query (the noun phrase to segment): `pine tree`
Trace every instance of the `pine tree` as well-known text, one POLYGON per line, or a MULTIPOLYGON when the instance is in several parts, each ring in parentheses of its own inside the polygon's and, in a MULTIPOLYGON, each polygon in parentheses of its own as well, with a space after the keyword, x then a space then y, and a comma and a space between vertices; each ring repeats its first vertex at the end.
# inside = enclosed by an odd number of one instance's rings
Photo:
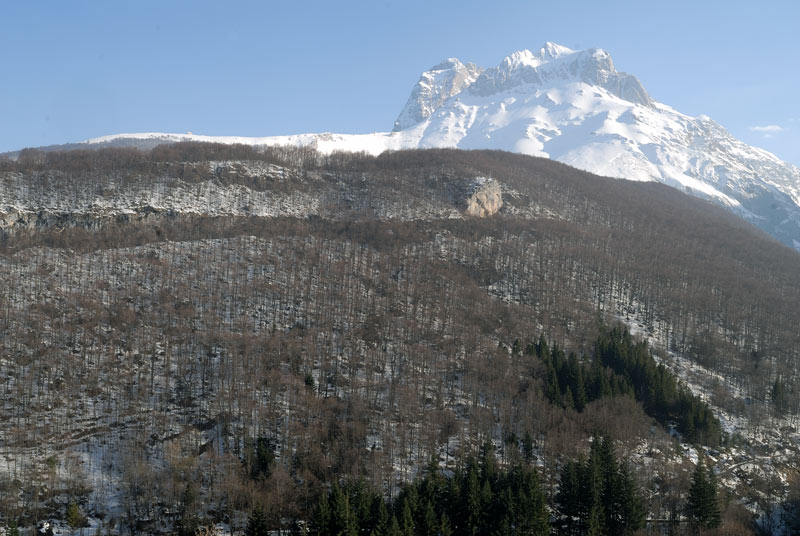
POLYGON ((437 536, 439 529, 439 520, 436 515, 433 504, 430 500, 426 500, 423 507, 422 514, 421 525, 418 532, 423 536, 437 536))
POLYGON ((575 409, 575 404, 571 388, 568 385, 563 397, 563 406, 567 409, 575 409))
POLYGON ((711 469, 707 468, 702 458, 701 458, 694 470, 686 508, 687 515, 694 525, 702 529, 713 528, 719 526, 721 522, 721 515, 717 497, 716 480, 711 469))
POLYGON ((380 495, 377 494, 373 496, 370 512, 371 522, 373 526, 372 532, 373 536, 383 536, 387 534, 390 526, 390 518, 386 507, 386 503, 380 495))
POLYGON ((516 525, 517 511, 513 494, 510 485, 506 482, 501 491, 497 495, 494 507, 485 524, 488 527, 492 527, 494 533, 499 534, 511 534, 511 526, 516 525))
POLYGON ((547 343, 545 339, 543 334, 540 334, 539 340, 536 346, 536 351, 537 357, 542 358, 546 356, 550 357, 550 351, 547 343))
POLYGON ((388 530, 387 532, 387 536, 403 536, 403 533, 400 528, 396 515, 393 514, 391 517, 388 530))
POLYGON ((339 485, 334 483, 332 487, 329 500, 330 504, 330 519, 329 528, 330 534, 336 535, 349 536, 357 534, 357 522, 353 511, 350 504, 349 498, 339 485))
POLYGON ((439 527, 439 536, 453 536, 453 531, 452 526, 449 519, 447 515, 443 513, 440 520, 439 527))
POLYGON ((466 476, 466 480, 462 489, 463 499, 461 504, 465 511, 465 515, 463 520, 466 524, 467 534, 478 534, 480 523, 482 517, 481 506, 481 487, 479 482, 478 475, 474 462, 470 462, 468 468, 466 476))
POLYGON ((562 468, 560 478, 558 494, 556 496, 556 508, 560 515, 565 518, 566 525, 570 527, 574 526, 576 519, 580 518, 581 514, 580 501, 580 479, 579 475, 580 467, 580 462, 568 461, 562 468))
POLYGON ((480 467, 480 478, 482 482, 490 481, 494 480, 497 470, 497 463, 495 455, 495 449, 492 443, 487 442, 482 445, 481 450, 479 463, 480 467))
POLYGON ((480 514, 478 518, 479 533, 485 531, 488 524, 487 522, 494 502, 494 494, 489 479, 485 477, 482 482, 480 493, 480 514))
POLYGON ((327 533, 329 529, 331 517, 331 512, 328 497, 328 493, 323 491, 320 495, 319 502, 311 520, 311 534, 323 535, 327 533))
POLYGON ((269 533, 268 521, 265 513, 260 505, 257 505, 250 514, 245 530, 245 536, 267 536, 269 533))
POLYGON ((601 536, 605 534, 604 524, 603 523, 604 515, 603 508, 598 500, 592 507, 589 513, 587 524, 586 533, 589 536, 601 536))
POLYGON ((526 431, 522 441, 522 450, 524 458, 527 463, 531 463, 533 456, 533 452, 534 450, 532 437, 530 431, 526 431))
POLYGON ((518 533, 528 535, 545 535, 550 533, 549 518, 545 497, 540 485, 538 475, 535 469, 523 467, 514 471, 519 481, 517 493, 516 510, 518 533))
POLYGON ((557 374, 555 370, 552 365, 547 368, 547 378, 545 390, 545 396, 552 402, 558 402, 560 394, 560 389, 557 374))
MULTIPOLYGON (((592 516, 596 515, 602 505, 604 479, 597 454, 595 453, 584 463, 579 463, 579 474, 578 501, 581 525, 589 526, 592 516)), ((596 450, 595 442, 592 448, 596 450)))
POLYGON ((197 492, 193 483, 189 481, 185 487, 181 499, 179 514, 179 518, 174 527, 176 533, 180 536, 194 536, 200 524, 199 520, 195 514, 195 504, 197 501, 197 492))
POLYGON ((556 508, 569 532, 622 535, 629 534, 642 527, 644 522, 644 513, 643 500, 626 463, 618 461, 613 442, 606 438, 593 438, 589 459, 569 462, 562 468, 559 489, 556 499, 556 508))
POLYGON ((401 516, 400 529, 402 536, 415 536, 415 526, 412 513, 410 508, 409 501, 405 500, 403 504, 401 516))
POLYGON ((684 432, 686 439, 691 442, 694 442, 696 438, 696 429, 694 416, 690 411, 685 419, 684 432))
POLYGON ((259 437, 255 441, 249 448, 250 465, 250 475, 253 480, 264 479, 268 478, 271 474, 275 456, 270 442, 267 438, 259 437))
POLYGON ((67 522, 72 529, 76 530, 86 525, 87 519, 81 514, 79 509, 77 505, 73 500, 67 506, 66 514, 66 518, 67 522))
POLYGON ((776 410, 780 416, 785 412, 787 404, 787 395, 785 386, 780 376, 778 376, 775 381, 772 388, 771 397, 776 410))
POLYGON ((617 476, 617 487, 619 515, 621 533, 628 534, 633 532, 644 526, 645 518, 645 511, 642 498, 636 486, 633 476, 627 463, 624 462, 620 464, 617 476))
POLYGON ((712 468, 707 466, 706 500, 707 524, 708 528, 715 528, 721 526, 721 512, 717 492, 717 486, 716 477, 712 468))
POLYGON ((706 475, 703 460, 700 459, 694 470, 688 496, 687 508, 687 516, 694 522, 702 526, 705 518, 704 505, 705 507, 705 495, 707 487, 706 475))
POLYGON ((575 393, 575 403, 576 409, 580 412, 582 412, 586 405, 588 401, 588 399, 584 385, 585 381, 582 369, 580 369, 579 378, 576 388, 575 393))

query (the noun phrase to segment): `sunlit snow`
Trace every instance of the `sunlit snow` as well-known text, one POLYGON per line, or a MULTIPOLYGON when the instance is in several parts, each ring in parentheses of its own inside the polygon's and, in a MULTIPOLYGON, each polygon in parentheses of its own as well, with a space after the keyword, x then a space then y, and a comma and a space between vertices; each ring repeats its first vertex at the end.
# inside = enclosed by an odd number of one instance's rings
POLYGON ((548 42, 536 52, 524 50, 509 55, 496 67, 485 69, 450 58, 423 74, 398 118, 395 131, 359 135, 329 133, 263 137, 210 136, 154 133, 113 135, 89 140, 90 145, 128 139, 308 146, 326 154, 335 151, 362 151, 375 155, 391 149, 454 147, 464 149, 497 149, 550 158, 596 174, 632 180, 661 182, 727 207, 791 245, 797 246, 800 235, 800 170, 764 150, 742 143, 705 115, 690 117, 652 99, 634 76, 617 71, 609 54, 599 49, 576 51, 548 42))

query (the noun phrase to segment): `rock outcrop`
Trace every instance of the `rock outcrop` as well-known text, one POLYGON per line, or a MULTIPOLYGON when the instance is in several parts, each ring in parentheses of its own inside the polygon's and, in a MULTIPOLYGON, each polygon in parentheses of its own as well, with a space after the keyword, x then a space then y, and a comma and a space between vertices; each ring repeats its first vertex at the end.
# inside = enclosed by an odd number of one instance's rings
POLYGON ((466 214, 470 216, 483 218, 491 216, 498 212, 503 204, 501 188, 499 184, 495 179, 480 177, 473 180, 466 201, 466 214))

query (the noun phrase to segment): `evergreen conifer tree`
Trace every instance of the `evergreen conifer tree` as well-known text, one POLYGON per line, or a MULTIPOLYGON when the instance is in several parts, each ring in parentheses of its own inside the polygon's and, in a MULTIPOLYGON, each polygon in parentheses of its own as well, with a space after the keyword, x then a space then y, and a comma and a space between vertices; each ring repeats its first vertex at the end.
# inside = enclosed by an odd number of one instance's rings
POLYGON ((466 530, 467 534, 476 534, 478 530, 482 516, 481 509, 482 505, 481 500, 481 488, 476 468, 474 462, 470 462, 467 469, 466 480, 462 489, 463 500, 461 506, 465 509, 463 521, 466 525, 466 530))
POLYGON ((575 404, 571 388, 568 385, 563 396, 563 406, 567 409, 575 409, 575 404))
POLYGON ((522 452, 526 462, 531 463, 533 456, 533 451, 534 449, 533 444, 533 440, 530 431, 526 431, 522 441, 522 452))
POLYGON ((605 532, 603 521, 604 517, 603 509, 599 500, 592 507, 589 513, 586 528, 586 534, 589 536, 603 536, 605 532))
POLYGON ((329 533, 338 536, 355 536, 357 533, 357 521, 349 500, 347 495, 338 484, 334 483, 332 487, 329 500, 330 504, 330 512, 329 533))
POLYGON ((712 467, 707 467, 706 500, 707 523, 709 528, 715 528, 721 526, 721 511, 718 498, 716 477, 712 467))
POLYGON ((400 531, 403 536, 415 536, 415 525, 413 517, 409 503, 409 501, 404 501, 401 514, 400 531))
POLYGON ((434 509, 433 503, 429 500, 426 500, 422 510, 422 517, 418 533, 423 536, 436 536, 439 531, 439 520, 434 509))
POLYGON ((645 509, 643 499, 636 486, 633 476, 627 463, 624 462, 620 464, 619 474, 620 512, 622 524, 626 533, 633 532, 645 526, 645 509))
POLYGON ((401 530, 397 517, 393 514, 391 517, 388 530, 386 534, 389 536, 403 536, 403 532, 401 530))
POLYGON ((711 469, 707 467, 702 457, 698 462, 693 473, 686 510, 689 518, 694 525, 701 529, 713 528, 719 526, 721 522, 721 515, 717 497, 716 480, 711 469))
POLYGON ((496 495, 493 507, 485 525, 492 528, 495 533, 500 533, 511 534, 511 527, 517 525, 517 509, 515 503, 515 499, 512 492, 511 486, 506 482, 501 491, 496 495))
POLYGON ((488 524, 488 518, 495 500, 494 494, 488 478, 484 478, 481 485, 480 500, 480 513, 478 517, 478 526, 480 531, 484 531, 488 524))
POLYGON ((320 495, 319 502, 315 511, 311 519, 311 533, 319 535, 326 534, 329 528, 331 515, 330 506, 328 498, 328 493, 323 491, 320 495))
POLYGON ((250 514, 245 530, 245 536, 268 536, 269 532, 268 521, 265 513, 261 506, 257 505, 250 514))
POLYGON ((516 514, 518 530, 519 534, 542 536, 550 533, 549 515, 544 494, 541 488, 536 470, 524 467, 518 470, 519 479, 516 514))
POLYGON ((580 462, 569 461, 562 467, 559 485, 559 489, 556 499, 556 503, 557 509, 561 516, 566 517, 565 522, 568 527, 574 526, 576 520, 581 517, 580 498, 580 478, 579 474, 580 466, 580 462))
POLYGON ((444 512, 441 516, 439 526, 439 530, 438 534, 441 536, 453 536, 454 532, 448 516, 444 512))
POLYGON ((772 388, 771 397, 776 411, 780 414, 784 414, 787 404, 787 395, 785 386, 780 376, 778 376, 775 380, 772 388))
POLYGON ((388 533, 390 524, 390 519, 386 504, 382 497, 378 494, 374 494, 371 504, 370 513, 372 527, 371 534, 374 536, 383 536, 388 533))
POLYGON ((546 356, 550 357, 550 350, 546 341, 543 334, 540 334, 539 340, 536 346, 536 351, 537 357, 542 358, 546 356))
POLYGON ((582 372, 579 375, 579 379, 578 383, 576 387, 574 400, 576 409, 580 412, 584 409, 588 401, 588 399, 584 385, 585 381, 582 372))
POLYGON ((68 505, 66 511, 66 518, 67 522, 72 529, 75 530, 84 526, 85 526, 87 519, 81 515, 80 511, 77 505, 73 500, 68 505))

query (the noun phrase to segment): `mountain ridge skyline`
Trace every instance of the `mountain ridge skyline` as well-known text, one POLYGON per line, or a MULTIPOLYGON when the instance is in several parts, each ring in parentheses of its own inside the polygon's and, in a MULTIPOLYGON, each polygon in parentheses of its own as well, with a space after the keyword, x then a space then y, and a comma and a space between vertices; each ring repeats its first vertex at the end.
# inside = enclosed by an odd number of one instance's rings
POLYGON ((450 57, 421 74, 391 131, 363 134, 312 133, 254 138, 155 133, 121 134, 93 138, 69 148, 125 144, 146 148, 165 142, 191 141, 272 145, 310 146, 324 154, 334 151, 363 151, 375 155, 387 150, 446 147, 466 149, 497 149, 550 158, 599 175, 632 180, 661 182, 722 205, 793 248, 800 249, 800 169, 768 152, 740 141, 707 115, 691 117, 653 99, 635 75, 617 70, 611 54, 597 47, 578 51, 548 41, 535 52, 525 49, 508 54, 497 66, 485 68, 450 57))
POLYGON ((199 132, 216 135, 260 136, 316 132, 361 133, 389 129, 423 68, 453 56, 487 66, 495 65, 511 51, 532 48, 549 39, 576 49, 600 46, 612 54, 620 70, 635 73, 654 98, 692 116, 709 115, 746 143, 759 146, 796 165, 800 164, 800 111, 791 89, 800 84, 800 73, 788 67, 800 53, 794 30, 798 6, 784 2, 720 9, 717 5, 680 2, 641 11, 627 2, 573 7, 512 2, 493 7, 441 1, 434 6, 417 2, 371 6, 317 4, 312 13, 297 5, 268 6, 255 3, 231 11, 209 2, 196 3, 188 18, 186 9, 147 1, 137 7, 92 5, 39 7, 25 4, 10 6, 5 15, 9 23, 0 41, 7 83, 0 91, 0 153, 126 132, 199 132), (263 21, 278 17, 284 24, 263 32, 263 21), (399 28, 414 29, 414 39, 398 34, 399 28))

